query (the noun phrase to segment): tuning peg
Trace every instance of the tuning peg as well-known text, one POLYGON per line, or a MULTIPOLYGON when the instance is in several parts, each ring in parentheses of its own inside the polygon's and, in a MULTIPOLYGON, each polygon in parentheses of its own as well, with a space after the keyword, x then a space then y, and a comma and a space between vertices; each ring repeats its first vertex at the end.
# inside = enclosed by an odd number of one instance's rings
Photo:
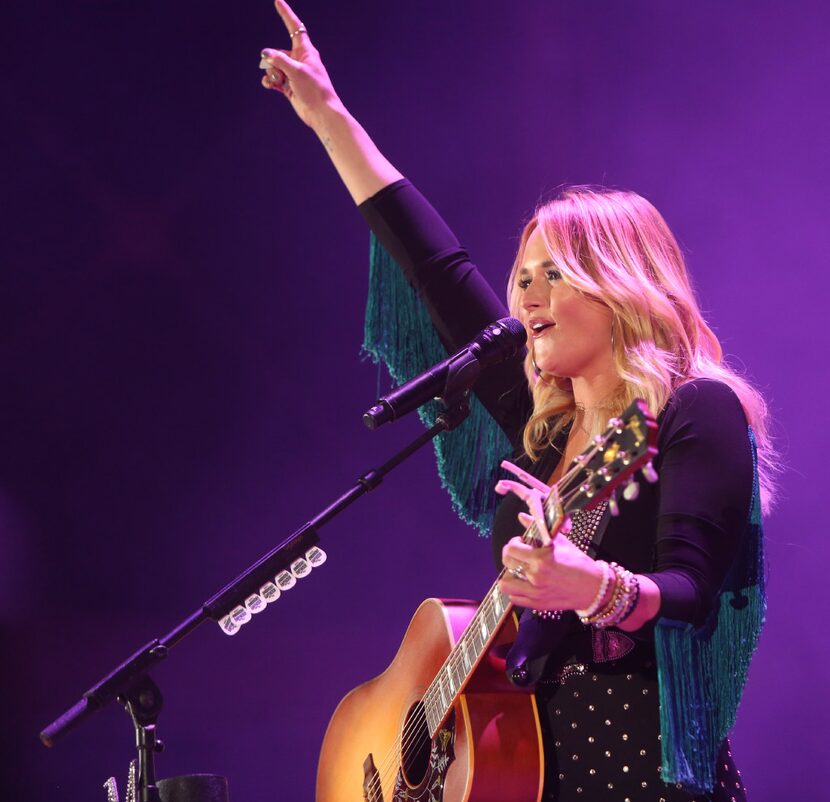
POLYGON ((656 483, 658 480, 658 474, 652 463, 653 462, 649 462, 643 467, 642 471, 644 478, 650 483, 656 483))
POLYGON ((305 553, 306 558, 313 568, 321 565, 326 561, 327 557, 325 552, 317 546, 314 546, 305 553))
POLYGON ((608 499, 608 508, 610 513, 612 517, 616 517, 620 514, 619 505, 616 495, 616 492, 612 492, 608 499))
POLYGON ((623 489, 623 497, 628 501, 632 501, 636 500, 639 494, 639 484, 631 477, 623 489))

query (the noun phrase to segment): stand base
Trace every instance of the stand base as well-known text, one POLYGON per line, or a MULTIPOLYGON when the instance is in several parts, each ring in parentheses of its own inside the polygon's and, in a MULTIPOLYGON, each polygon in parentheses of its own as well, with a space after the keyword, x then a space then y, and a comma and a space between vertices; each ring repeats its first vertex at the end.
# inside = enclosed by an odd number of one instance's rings
POLYGON ((227 778, 221 776, 208 774, 198 774, 196 775, 187 775, 159 780, 157 784, 161 802, 229 802, 227 778))

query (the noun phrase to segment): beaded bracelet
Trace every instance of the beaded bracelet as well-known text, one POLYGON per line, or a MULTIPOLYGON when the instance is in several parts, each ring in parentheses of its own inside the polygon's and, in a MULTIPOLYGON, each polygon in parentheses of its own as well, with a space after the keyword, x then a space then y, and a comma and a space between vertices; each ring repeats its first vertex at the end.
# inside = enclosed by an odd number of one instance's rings
POLYGON ((612 605, 602 614, 595 616, 592 622, 597 628, 604 628, 614 625, 628 610, 633 599, 634 586, 632 573, 612 562, 612 567, 617 577, 617 584, 618 594, 612 605))
POLYGON ((584 624, 590 624, 598 628, 606 628, 621 623, 632 613, 639 599, 639 581, 631 572, 612 562, 610 567, 614 575, 614 586, 611 598, 601 611, 582 619, 584 624))
POLYGON ((611 567, 613 579, 613 584, 610 597, 607 602, 600 610, 589 616, 585 616, 581 619, 583 624, 594 625, 601 628, 606 625, 604 622, 611 619, 625 597, 625 589, 622 578, 619 573, 615 570, 612 563, 611 567))
POLYGON ((616 624, 620 624, 626 620, 634 611, 639 601, 640 589, 639 581, 635 575, 632 578, 634 585, 634 589, 633 596, 627 609, 623 615, 617 620, 616 624))
POLYGON ((578 617, 583 620, 591 617, 595 615, 606 595, 610 582, 616 575, 611 566, 606 562, 598 559, 597 563, 603 568, 603 575, 600 587, 594 599, 586 609, 575 611, 578 617))

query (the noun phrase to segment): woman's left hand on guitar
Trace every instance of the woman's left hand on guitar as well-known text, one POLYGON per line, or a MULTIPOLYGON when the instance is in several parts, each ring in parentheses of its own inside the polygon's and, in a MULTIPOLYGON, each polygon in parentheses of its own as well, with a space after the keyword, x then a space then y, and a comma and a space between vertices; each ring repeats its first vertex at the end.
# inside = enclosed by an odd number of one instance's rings
POLYGON ((511 602, 522 607, 543 610, 585 609, 591 604, 600 588, 603 575, 601 567, 560 532, 551 535, 546 525, 543 504, 552 489, 514 464, 504 461, 502 465, 522 481, 502 480, 497 483, 495 491, 503 495, 512 491, 527 504, 530 514, 520 512, 519 520, 526 527, 535 522, 541 541, 549 545, 535 546, 523 542, 520 537, 515 537, 505 545, 502 554, 503 563, 507 571, 499 583, 500 589, 509 595, 511 602))

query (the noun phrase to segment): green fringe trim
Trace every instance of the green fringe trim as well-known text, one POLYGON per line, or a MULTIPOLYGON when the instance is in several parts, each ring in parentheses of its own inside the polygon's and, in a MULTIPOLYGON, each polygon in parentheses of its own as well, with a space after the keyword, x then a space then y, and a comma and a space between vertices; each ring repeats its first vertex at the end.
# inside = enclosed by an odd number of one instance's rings
POLYGON ((734 724, 751 660, 765 620, 766 603, 763 544, 755 440, 750 428, 749 435, 753 455, 754 479, 751 509, 740 552, 706 623, 697 629, 688 623, 661 619, 655 628, 655 645, 658 669, 662 742, 662 780, 670 784, 679 783, 692 793, 711 792, 714 788, 717 757, 724 738, 734 724))
MULTIPOLYGON (((370 245, 369 293, 365 321, 363 351, 376 363, 384 362, 394 382, 402 384, 447 357, 447 352, 436 332, 427 311, 401 269, 372 234, 370 245)), ((470 416, 455 430, 439 435, 434 441, 438 471, 442 485, 449 493, 453 508, 462 520, 478 529, 481 535, 490 536, 497 499, 493 488, 501 473, 500 462, 511 454, 510 441, 474 395, 470 397, 470 416)), ((443 408, 439 402, 432 402, 419 409, 420 420, 429 428, 443 408)))

